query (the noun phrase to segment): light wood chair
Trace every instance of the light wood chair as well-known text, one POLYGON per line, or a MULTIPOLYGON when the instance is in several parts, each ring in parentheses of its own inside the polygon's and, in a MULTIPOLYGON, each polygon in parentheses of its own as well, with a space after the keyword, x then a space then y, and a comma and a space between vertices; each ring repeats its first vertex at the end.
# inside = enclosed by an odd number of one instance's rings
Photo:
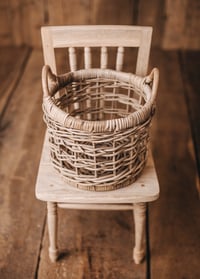
MULTIPOLYGON (((47 206, 49 239, 49 254, 51 261, 56 261, 58 257, 57 238, 57 207, 74 209, 107 210, 132 210, 135 224, 135 244, 133 252, 133 260, 138 264, 144 259, 144 240, 145 220, 147 203, 156 200, 159 195, 159 185, 153 161, 150 155, 144 170, 136 182, 127 187, 112 191, 102 192, 94 192, 77 189, 66 184, 59 175, 53 168, 50 162, 49 149, 47 136, 45 136, 44 144, 40 163, 36 185, 36 197, 41 200, 47 202, 47 206)), ((45 64, 50 66, 53 72, 57 73, 55 50, 57 48, 66 48, 69 52, 69 59, 70 71, 77 70, 77 65, 76 48, 84 48, 84 62, 85 68, 92 68, 92 47, 100 47, 100 68, 107 68, 108 58, 108 47, 117 47, 116 62, 115 70, 123 70, 123 60, 126 53, 126 47, 131 47, 138 48, 136 67, 136 74, 142 76, 146 75, 147 71, 151 41, 152 31, 152 27, 126 26, 97 26, 63 26, 41 27, 44 59, 45 64)))

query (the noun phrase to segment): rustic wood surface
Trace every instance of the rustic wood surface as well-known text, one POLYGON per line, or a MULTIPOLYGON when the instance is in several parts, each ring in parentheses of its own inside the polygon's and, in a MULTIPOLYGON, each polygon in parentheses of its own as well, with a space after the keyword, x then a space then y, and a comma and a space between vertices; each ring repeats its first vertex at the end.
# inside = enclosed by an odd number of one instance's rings
POLYGON ((0 92, 0 120, 3 116, 3 114, 8 105, 9 101, 12 97, 17 85, 20 80, 29 57, 30 49, 27 47, 20 47, 18 48, 14 47, 2 47, 0 53, 0 59, 1 63, 0 72, 1 81, 0 92))
POLYGON ((186 0, 182 1, 178 0, 170 1, 150 0, 152 1, 140 0, 76 0, 69 0, 65 1, 61 0, 53 1, 55 0, 18 0, 6 1, 0 0, 0 40, 2 45, 21 45, 26 44, 33 47, 41 47, 40 32, 40 27, 44 25, 50 25, 107 24, 123 24, 148 25, 153 26, 154 30, 153 45, 168 49, 200 49, 200 4, 199 0, 186 0))
MULTIPOLYGON (((199 239, 200 235, 200 207, 197 190, 195 186, 195 164, 191 156, 188 144, 191 140, 191 133, 184 93, 187 80, 183 80, 182 73, 179 62, 179 56, 177 52, 164 52, 157 50, 152 52, 152 58, 151 63, 157 65, 160 70, 161 80, 157 104, 158 110, 157 110, 155 130, 153 130, 153 141, 155 164, 157 168, 161 189, 161 194, 158 202, 150 206, 150 229, 151 251, 151 262, 152 278, 200 278, 199 260, 200 252, 200 243, 199 239)), ((196 90, 195 94, 199 93, 196 90)))
MULTIPOLYGON (((59 245, 63 251, 60 261, 55 264, 51 264, 48 257, 48 240, 45 222, 46 213, 45 204, 36 200, 34 191, 38 165, 41 151, 45 127, 42 121, 41 103, 42 99, 41 84, 42 53, 38 51, 32 51, 20 80, 14 88, 3 116, 1 127, 6 126, 0 133, 0 223, 0 278, 84 278, 150 278, 150 270, 152 278, 187 278, 191 279, 200 277, 199 256, 200 215, 198 193, 195 186, 195 162, 192 158, 188 145, 192 140, 184 92, 189 81, 193 93, 187 92, 191 108, 195 105, 194 99, 198 91, 197 77, 194 81, 188 71, 187 83, 183 82, 183 73, 180 66, 180 56, 176 51, 168 52, 154 49, 151 56, 151 66, 158 66, 161 71, 160 84, 156 118, 152 127, 153 152, 161 188, 161 197, 156 203, 150 206, 149 231, 150 252, 146 261, 141 265, 137 266, 132 262, 133 224, 131 212, 85 211, 59 209, 60 220, 59 225, 59 245)), ((198 56, 193 56, 191 52, 184 63, 189 63, 191 72, 198 56)), ((11 75, 4 75, 5 82, 9 87, 11 75)), ((17 51, 19 56, 24 57, 24 52, 17 51)), ((7 61, 14 50, 7 53, 7 61)), ((192 125, 197 129, 196 122, 192 121, 192 125)), ((0 70, 1 78, 4 72, 0 70)))
MULTIPOLYGON (((13 90, 12 97, 6 107, 1 123, 0 135, 0 217, 0 278, 34 278, 37 268, 45 218, 45 205, 35 199, 34 191, 34 187, 43 138, 44 132, 44 124, 42 123, 41 100, 41 80, 42 54, 39 52, 34 52, 31 56, 19 83, 13 90)), ((11 78, 15 78, 11 71, 11 76, 6 76, 8 88, 12 82, 11 78)), ((24 52, 18 49, 15 53, 24 58, 24 52)), ((13 49, 7 53, 8 62, 12 55, 13 49)), ((16 76, 18 76, 18 70, 22 73, 19 66, 15 71, 16 76)))
POLYGON ((191 131, 193 139, 193 142, 189 142, 189 149, 194 159, 197 163, 197 178, 196 182, 199 193, 200 193, 200 115, 199 111, 200 97, 200 80, 199 76, 200 62, 200 52, 196 51, 195 52, 189 51, 182 51, 180 57, 180 59, 184 86, 185 100, 186 98, 188 112, 190 123, 191 131))

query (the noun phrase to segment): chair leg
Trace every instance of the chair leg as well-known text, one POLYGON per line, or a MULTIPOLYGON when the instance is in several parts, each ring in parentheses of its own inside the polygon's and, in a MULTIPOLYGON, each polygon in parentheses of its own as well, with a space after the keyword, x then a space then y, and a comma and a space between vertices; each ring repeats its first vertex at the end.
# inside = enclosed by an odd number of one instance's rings
POLYGON ((135 263, 137 264, 141 263, 144 258, 145 254, 143 245, 145 244, 143 242, 145 225, 146 211, 146 203, 136 203, 134 204, 133 205, 133 211, 135 227, 135 246, 133 250, 133 258, 135 263))
POLYGON ((57 203, 51 202, 47 202, 47 220, 48 224, 49 240, 49 256, 51 261, 54 262, 56 261, 58 256, 57 241, 57 203))

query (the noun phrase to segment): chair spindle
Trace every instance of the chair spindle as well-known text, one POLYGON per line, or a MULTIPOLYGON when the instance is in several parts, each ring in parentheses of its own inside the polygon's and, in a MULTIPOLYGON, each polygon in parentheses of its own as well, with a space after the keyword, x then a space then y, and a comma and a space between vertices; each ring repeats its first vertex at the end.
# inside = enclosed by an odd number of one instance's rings
POLYGON ((117 71, 121 71, 123 66, 124 54, 124 47, 118 47, 117 51, 116 64, 116 69, 117 71))
POLYGON ((101 47, 101 59, 100 63, 101 65, 100 64, 101 69, 106 69, 107 68, 108 60, 108 54, 107 47, 101 47))

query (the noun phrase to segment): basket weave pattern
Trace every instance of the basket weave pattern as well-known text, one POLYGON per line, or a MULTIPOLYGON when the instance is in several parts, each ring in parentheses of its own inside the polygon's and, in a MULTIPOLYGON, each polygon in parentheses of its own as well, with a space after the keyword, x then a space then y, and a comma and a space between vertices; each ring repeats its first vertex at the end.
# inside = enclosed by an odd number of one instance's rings
POLYGON ((149 125, 151 121, 154 104, 154 100, 151 95, 151 88, 146 82, 146 78, 140 78, 134 75, 108 70, 93 69, 91 70, 82 70, 60 76, 53 75, 48 67, 46 66, 43 81, 44 97, 43 101, 44 119, 47 125, 52 163, 66 181, 71 185, 85 190, 102 191, 112 190, 127 186, 134 182, 145 166, 147 155, 147 145, 149 138, 149 125), (56 94, 59 90, 59 96, 56 94))

